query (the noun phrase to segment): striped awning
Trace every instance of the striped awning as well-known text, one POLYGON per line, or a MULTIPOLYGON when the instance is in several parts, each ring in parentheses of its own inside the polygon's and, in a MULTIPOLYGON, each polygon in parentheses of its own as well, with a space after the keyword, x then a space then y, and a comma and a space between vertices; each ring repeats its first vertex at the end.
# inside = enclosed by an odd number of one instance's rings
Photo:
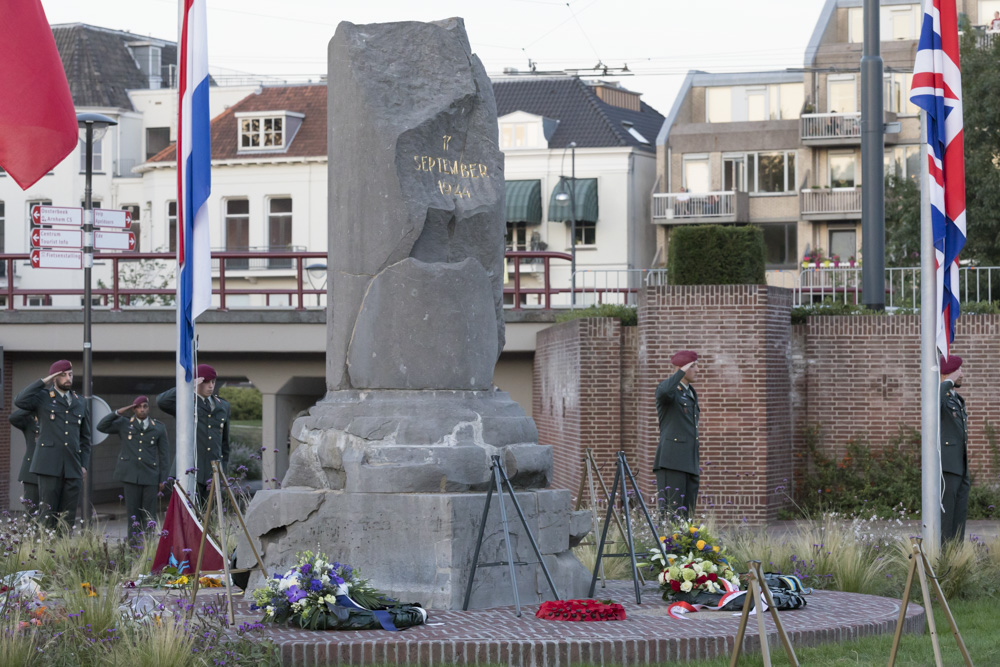
POLYGON ((517 180, 513 181, 506 181, 506 221, 513 223, 522 222, 530 224, 540 224, 542 220, 541 187, 540 180, 517 180))
POLYGON ((571 217, 569 198, 565 202, 557 200, 557 196, 562 193, 569 195, 572 179, 564 178, 557 183, 550 196, 548 220, 558 222, 568 222, 574 219, 578 222, 598 222, 598 184, 596 178, 576 179, 574 191, 576 215, 571 217))

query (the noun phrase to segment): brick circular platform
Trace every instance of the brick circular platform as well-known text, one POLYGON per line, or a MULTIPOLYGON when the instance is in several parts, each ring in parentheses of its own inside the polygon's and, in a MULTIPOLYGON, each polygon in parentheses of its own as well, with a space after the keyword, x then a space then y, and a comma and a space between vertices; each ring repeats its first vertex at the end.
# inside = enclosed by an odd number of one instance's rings
MULTIPOLYGON (((631 581, 609 581, 606 589, 597 588, 597 598, 610 598, 626 607, 627 621, 586 623, 546 621, 533 616, 538 606, 522 606, 523 617, 515 617, 513 606, 475 611, 430 611, 427 625, 395 633, 383 631, 310 631, 274 626, 265 632, 280 647, 284 665, 472 665, 478 663, 552 667, 585 664, 635 665, 714 658, 731 654, 739 619, 739 615, 675 620, 665 615, 665 605, 653 584, 643 587, 642 605, 635 604, 631 581)), ((809 596, 806 608, 780 613, 794 648, 894 632, 900 601, 882 597, 818 590, 809 596)), ((911 603, 907 609, 905 631, 919 634, 925 625, 923 608, 911 603)), ((759 652, 756 620, 752 617, 745 636, 744 651, 759 652)), ((249 610, 249 600, 237 602, 237 622, 260 619, 260 614, 249 610)), ((773 623, 767 614, 768 637, 772 651, 782 652, 773 623)))

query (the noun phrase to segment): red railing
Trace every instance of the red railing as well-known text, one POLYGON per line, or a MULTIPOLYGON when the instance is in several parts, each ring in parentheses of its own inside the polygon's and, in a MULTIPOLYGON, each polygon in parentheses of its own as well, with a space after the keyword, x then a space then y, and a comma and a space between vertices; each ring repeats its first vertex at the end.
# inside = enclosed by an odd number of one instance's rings
MULTIPOLYGON (((227 310, 227 298, 236 295, 265 296, 265 302, 269 307, 273 298, 282 297, 297 310, 305 310, 306 296, 326 294, 325 285, 318 289, 305 285, 304 274, 310 260, 325 264, 327 252, 290 251, 284 252, 221 251, 212 253, 213 265, 213 277, 219 281, 213 292, 219 299, 219 310, 227 310), (235 288, 228 285, 226 280, 241 279, 249 275, 259 278, 279 277, 289 269, 260 269, 247 272, 242 268, 238 277, 231 275, 234 270, 226 268, 226 260, 235 260, 244 265, 251 259, 273 260, 278 259, 291 259, 296 286, 292 288, 235 288)), ((571 292, 569 287, 551 287, 551 260, 558 260, 571 263, 571 255, 567 253, 543 251, 513 251, 506 253, 508 268, 512 273, 512 283, 504 288, 504 295, 513 298, 509 308, 520 311, 522 297, 539 294, 546 309, 552 308, 552 295, 571 292), (540 287, 522 287, 521 274, 522 261, 536 264, 540 262, 543 268, 540 287)), ((170 253, 94 253, 95 262, 109 262, 111 287, 92 287, 92 295, 115 312, 131 305, 133 298, 159 296, 170 297, 175 295, 175 288, 141 288, 122 286, 122 268, 125 263, 149 260, 175 262, 175 256, 170 253)), ((30 261, 29 254, 0 254, 0 258, 5 270, 0 276, 6 278, 6 284, 0 292, 6 299, 6 310, 15 310, 16 302, 26 305, 28 297, 83 296, 83 286, 72 288, 45 288, 23 289, 14 287, 17 263, 30 261)))

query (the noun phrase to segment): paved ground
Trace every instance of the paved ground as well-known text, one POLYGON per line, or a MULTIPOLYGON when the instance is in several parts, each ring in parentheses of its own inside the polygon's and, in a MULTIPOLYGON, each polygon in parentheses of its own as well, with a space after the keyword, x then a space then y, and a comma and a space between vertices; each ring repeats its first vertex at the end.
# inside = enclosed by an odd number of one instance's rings
MULTIPOLYGON (((665 607, 654 585, 645 586, 642 605, 635 604, 631 582, 611 582, 598 595, 612 598, 626 607, 627 621, 587 623, 547 621, 534 617, 536 606, 524 606, 521 618, 515 617, 513 607, 471 611, 429 611, 428 624, 396 633, 378 630, 350 632, 310 631, 274 626, 266 632, 280 646, 284 665, 467 665, 493 663, 516 666, 629 665, 683 661, 731 655, 740 616, 716 613, 676 620, 664 615, 665 607)), ((898 600, 819 590, 811 595, 805 608, 781 613, 782 622, 795 648, 826 642, 850 640, 894 631, 899 612, 898 600)), ((906 631, 921 632, 924 625, 923 609, 911 603, 907 610, 906 631)), ((751 620, 744 641, 743 651, 758 652, 760 647, 755 618, 751 620)), ((237 623, 260 620, 259 612, 250 612, 247 600, 236 603, 237 623)), ((768 640, 772 655, 782 651, 774 626, 767 615, 768 640)), ((178 591, 150 591, 152 595, 170 604, 177 599, 178 591)), ((199 592, 199 602, 217 599, 217 590, 199 592)))

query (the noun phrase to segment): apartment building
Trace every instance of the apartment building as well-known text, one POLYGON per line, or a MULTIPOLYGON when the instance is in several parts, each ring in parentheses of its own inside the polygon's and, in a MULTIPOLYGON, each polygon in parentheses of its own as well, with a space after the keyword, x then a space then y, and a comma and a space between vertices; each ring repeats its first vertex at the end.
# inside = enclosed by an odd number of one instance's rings
MULTIPOLYGON (((806 256, 836 259, 843 263, 861 261, 861 86, 860 63, 863 39, 863 0, 827 0, 813 31, 801 70, 724 74, 690 71, 657 138, 657 186, 653 198, 653 220, 660 249, 667 247, 670 229, 683 224, 758 224, 764 231, 768 280, 772 284, 793 287, 806 256)), ((907 101, 922 18, 922 4, 913 0, 882 0, 880 9, 881 53, 884 63, 884 123, 898 123, 898 131, 885 134, 885 173, 919 180, 920 121, 917 108, 907 101)), ((959 9, 975 25, 988 24, 1000 5, 998 0, 958 0, 959 9)))

